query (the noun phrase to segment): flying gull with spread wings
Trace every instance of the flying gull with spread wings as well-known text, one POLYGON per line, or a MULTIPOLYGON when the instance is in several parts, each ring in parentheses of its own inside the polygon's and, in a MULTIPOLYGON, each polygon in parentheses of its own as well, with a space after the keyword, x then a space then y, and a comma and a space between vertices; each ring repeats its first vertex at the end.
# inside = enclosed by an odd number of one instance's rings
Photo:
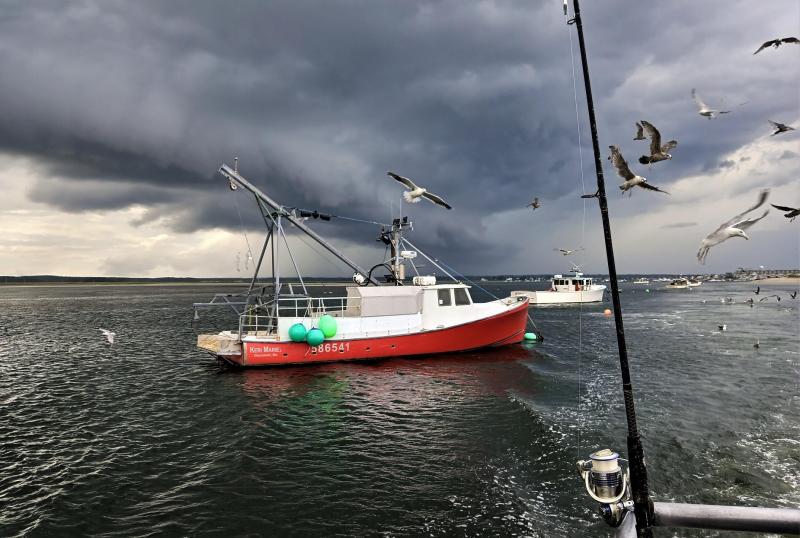
POLYGON ((661 161, 672 159, 672 155, 668 152, 679 144, 676 140, 671 140, 662 146, 661 143, 661 134, 652 124, 642 119, 641 124, 650 139, 650 156, 643 155, 639 159, 640 164, 650 164, 661 161))
POLYGON ((788 125, 773 121, 774 120, 767 120, 776 130, 770 135, 773 136, 789 131, 796 129, 788 125))
MULTIPOLYGON (((609 146, 611 154, 609 158, 616 169, 617 174, 624 180, 620 188, 623 194, 629 191, 634 187, 638 186, 645 189, 661 192, 667 194, 667 192, 647 183, 647 179, 632 172, 617 146, 609 146)), ((633 193, 630 191, 629 196, 633 193)))
POLYGON ((698 108, 698 114, 707 118, 710 119, 722 114, 727 114, 731 112, 730 110, 725 110, 723 111, 712 109, 705 104, 698 95, 696 89, 692 88, 691 93, 692 97, 696 104, 698 108))
POLYGON ((753 54, 753 55, 757 54, 764 49, 769 47, 778 48, 782 44, 800 44, 800 40, 795 37, 787 37, 789 38, 776 39, 770 40, 763 43, 753 54))
POLYGON ((575 249, 566 249, 562 248, 552 249, 561 253, 563 254, 561 255, 567 256, 576 252, 584 250, 584 249, 585 248, 582 247, 575 249))
POLYGON ((110 346, 113 346, 115 339, 115 333, 106 329, 101 328, 99 329, 106 338, 110 346))
POLYGON ((532 210, 535 210, 541 206, 541 204, 538 197, 535 197, 531 203, 530 203, 525 207, 532 207, 532 210))
POLYGON ((766 216, 770 212, 767 209, 759 218, 744 218, 746 214, 762 206, 766 201, 769 194, 769 189, 764 189, 759 193, 759 197, 756 204, 745 211, 735 216, 731 219, 720 225, 717 229, 702 240, 700 249, 697 254, 697 258, 700 263, 704 265, 710 248, 733 237, 742 237, 749 240, 745 230, 766 216))
POLYGON ((432 193, 427 191, 427 189, 418 186, 410 179, 388 171, 387 174, 399 182, 406 186, 409 190, 403 192, 403 196, 406 201, 410 203, 418 203, 421 198, 425 198, 432 202, 449 210, 453 208, 440 197, 432 193))
POLYGON ((786 206, 781 206, 773 204, 769 204, 773 207, 781 211, 785 212, 784 216, 790 219, 791 223, 800 213, 800 208, 794 208, 786 206))

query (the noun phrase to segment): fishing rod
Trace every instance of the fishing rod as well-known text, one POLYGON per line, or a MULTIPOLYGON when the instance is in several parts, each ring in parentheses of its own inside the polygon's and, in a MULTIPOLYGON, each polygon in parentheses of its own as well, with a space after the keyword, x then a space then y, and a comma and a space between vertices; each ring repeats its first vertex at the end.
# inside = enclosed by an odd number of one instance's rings
POLYGON ((642 446, 636 419, 634 401, 619 293, 616 268, 602 165, 585 42, 579 4, 579 0, 573 0, 573 17, 567 24, 574 24, 577 30, 582 66, 597 181, 597 191, 594 196, 598 199, 602 220, 612 299, 623 387, 623 393, 628 430, 627 441, 632 497, 637 530, 640 536, 652 536, 649 530, 652 513, 652 509, 642 446))
MULTIPOLYGON (((567 20, 567 25, 575 25, 578 35, 597 181, 597 193, 581 197, 598 199, 603 227, 618 347, 627 425, 628 470, 624 475, 618 463, 621 458, 609 449, 600 450, 590 455, 590 461, 578 461, 578 468, 590 496, 600 503, 600 514, 612 526, 622 526, 619 535, 652 538, 651 526, 669 526, 780 533, 800 533, 800 510, 658 502, 654 503, 650 497, 642 444, 638 430, 621 307, 604 180, 579 0, 573 0, 573 18, 567 20), (631 509, 635 517, 635 532, 626 516, 631 509)), ((568 17, 568 0, 564 0, 564 16, 568 17)))

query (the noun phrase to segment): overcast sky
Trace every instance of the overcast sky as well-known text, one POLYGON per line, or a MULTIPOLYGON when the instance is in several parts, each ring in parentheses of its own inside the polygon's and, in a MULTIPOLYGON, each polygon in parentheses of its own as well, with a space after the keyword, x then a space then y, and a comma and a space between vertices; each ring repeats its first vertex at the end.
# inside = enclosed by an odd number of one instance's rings
MULTIPOLYGON (((560 1, 415 1, 57 2, 0 1, 0 235, 0 275, 236 276, 245 274, 248 241, 254 251, 263 235, 251 197, 230 190, 215 170, 238 154, 242 174, 280 202, 355 218, 384 221, 397 214, 402 188, 385 174, 388 169, 410 177, 446 199, 455 208, 450 212, 426 202, 402 206, 416 226, 407 238, 465 274, 546 273, 569 269, 554 247, 586 247, 578 258, 587 273, 607 271, 597 201, 584 204, 569 39, 560 1), (536 195, 543 206, 534 212, 524 206, 536 195)), ((626 273, 725 272, 740 266, 786 268, 800 265, 800 220, 791 224, 776 210, 748 231, 752 240, 734 239, 712 249, 705 267, 694 258, 703 236, 755 202, 759 188, 772 188, 769 202, 800 206, 800 130, 771 138, 768 118, 800 127, 800 46, 789 45, 752 54, 763 40, 800 34, 800 1, 703 1, 640 2, 584 2, 583 14, 619 272, 626 273), (678 139, 673 160, 648 167, 636 162, 648 145, 633 141, 635 120, 654 122, 666 139, 678 139), (672 195, 636 190, 631 198, 619 196, 618 179, 606 158, 609 144, 618 144, 634 170, 672 195), (711 107, 730 108, 732 113, 710 121, 698 116, 689 92, 694 86, 711 107)), ((379 262, 384 254, 374 226, 341 221, 310 224, 366 267, 379 262)), ((577 46, 574 35, 585 192, 595 192, 596 185, 577 46)), ((310 275, 344 275, 350 272, 289 235, 303 273, 310 275)))

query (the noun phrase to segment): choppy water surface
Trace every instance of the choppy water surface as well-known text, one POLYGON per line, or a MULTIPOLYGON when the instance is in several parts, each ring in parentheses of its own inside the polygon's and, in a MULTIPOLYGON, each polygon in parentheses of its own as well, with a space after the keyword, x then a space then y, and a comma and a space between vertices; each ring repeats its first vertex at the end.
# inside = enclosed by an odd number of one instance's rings
MULTIPOLYGON (((625 430, 613 322, 601 312, 607 305, 531 310, 546 339, 543 343, 429 359, 409 359, 244 371, 225 369, 194 347, 191 302, 208 299, 214 290, 206 286, 0 287, 0 534, 7 536, 287 535, 291 536, 607 536, 608 528, 596 518, 574 470, 575 461, 602 446, 625 450, 625 430), (115 330, 118 342, 110 349, 96 328, 115 330)), ((785 299, 748 306, 742 300, 753 295, 749 284, 707 284, 690 291, 645 290, 629 284, 622 295, 639 417, 655 500, 784 506, 800 505, 800 359, 798 301, 789 299, 787 287, 769 287, 785 299), (720 304, 723 296, 735 297, 735 305, 720 304)), ((661 531, 660 536, 702 536, 708 533, 661 531)), ((508 294, 509 285, 492 285, 493 293, 508 294)))

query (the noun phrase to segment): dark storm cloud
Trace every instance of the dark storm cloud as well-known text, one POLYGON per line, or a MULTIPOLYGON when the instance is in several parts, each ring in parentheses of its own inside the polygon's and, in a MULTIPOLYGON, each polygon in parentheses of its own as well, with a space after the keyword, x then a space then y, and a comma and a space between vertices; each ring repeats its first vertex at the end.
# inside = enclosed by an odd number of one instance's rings
MULTIPOLYGON (((535 194, 565 214, 578 208, 577 146, 568 36, 559 2, 519 2, 237 2, 231 5, 207 2, 154 2, 6 3, 0 16, 0 151, 34 156, 61 183, 34 185, 30 197, 68 211, 144 205, 149 209, 135 224, 163 219, 177 231, 240 226, 223 181, 214 174, 220 163, 240 155, 243 173, 281 202, 360 217, 385 219, 391 201, 399 200, 399 187, 384 175, 388 169, 407 175, 443 195, 456 209, 447 213, 425 203, 408 208, 418 225, 417 242, 462 257, 475 250, 493 256, 511 252, 517 239, 486 237, 481 218, 522 206, 535 194)), ((630 162, 646 150, 646 144, 632 142, 634 121, 646 118, 680 143, 671 162, 648 171, 650 179, 659 186, 718 166, 723 155, 766 133, 765 116, 783 117, 797 109, 796 95, 786 90, 787 81, 797 80, 797 66, 781 72, 779 55, 754 59, 750 50, 780 25, 761 30, 756 25, 797 9, 791 2, 774 3, 767 10, 747 2, 673 2, 644 7, 618 0, 583 8, 603 147, 619 143, 630 162), (710 104, 734 108, 732 115, 709 122, 697 116, 688 91, 695 85, 710 104)), ((593 191, 591 158, 578 79, 588 191, 593 191)), ((623 216, 664 202, 643 196, 639 204, 620 207, 623 216)), ((364 231, 334 223, 330 232, 362 241, 364 231)), ((241 206, 246 226, 258 226, 259 217, 241 206)))

